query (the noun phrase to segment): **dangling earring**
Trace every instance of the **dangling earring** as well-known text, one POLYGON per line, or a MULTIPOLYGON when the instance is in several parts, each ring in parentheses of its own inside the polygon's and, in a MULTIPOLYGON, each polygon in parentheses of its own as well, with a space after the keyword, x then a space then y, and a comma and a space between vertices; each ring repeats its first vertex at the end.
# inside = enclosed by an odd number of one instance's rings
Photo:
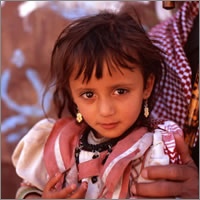
POLYGON ((83 119, 82 114, 78 111, 76 115, 76 121, 79 123, 81 123, 83 119))
POLYGON ((148 104, 148 100, 146 99, 144 103, 144 116, 147 118, 149 115, 149 109, 148 104))

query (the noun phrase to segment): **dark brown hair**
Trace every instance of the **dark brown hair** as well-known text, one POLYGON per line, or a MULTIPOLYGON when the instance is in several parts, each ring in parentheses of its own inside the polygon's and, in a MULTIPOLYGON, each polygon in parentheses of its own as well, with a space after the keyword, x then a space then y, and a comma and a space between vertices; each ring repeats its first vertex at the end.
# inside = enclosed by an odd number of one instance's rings
MULTIPOLYGON (((50 80, 46 91, 52 87, 56 87, 53 93, 53 99, 57 112, 58 118, 62 117, 64 111, 67 107, 73 117, 76 115, 77 109, 75 104, 72 98, 69 86, 69 79, 72 73, 75 69, 77 79, 82 74, 84 74, 83 82, 88 82, 91 78, 93 70, 97 79, 102 78, 103 70, 103 62, 107 64, 111 76, 111 69, 116 67, 119 71, 122 68, 132 69, 133 65, 137 64, 140 68, 144 78, 144 86, 149 75, 152 74, 155 76, 155 84, 159 84, 159 76, 160 78, 162 73, 161 66, 161 57, 159 51, 152 43, 138 19, 133 17, 131 14, 124 12, 119 12, 117 13, 109 11, 103 11, 98 14, 91 16, 87 16, 76 20, 69 24, 61 33, 56 41, 52 52, 50 74, 50 80)), ((149 104, 152 108, 156 96, 153 91, 149 99, 149 104)))

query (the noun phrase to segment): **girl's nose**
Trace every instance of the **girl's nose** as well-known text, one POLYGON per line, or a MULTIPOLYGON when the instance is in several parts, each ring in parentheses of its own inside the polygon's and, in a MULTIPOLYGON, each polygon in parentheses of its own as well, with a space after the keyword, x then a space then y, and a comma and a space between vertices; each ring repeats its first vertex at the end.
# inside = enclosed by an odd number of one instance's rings
POLYGON ((115 108, 112 100, 108 98, 106 99, 100 100, 99 103, 98 107, 99 111, 99 114, 104 117, 110 116, 114 114, 115 112, 115 108))

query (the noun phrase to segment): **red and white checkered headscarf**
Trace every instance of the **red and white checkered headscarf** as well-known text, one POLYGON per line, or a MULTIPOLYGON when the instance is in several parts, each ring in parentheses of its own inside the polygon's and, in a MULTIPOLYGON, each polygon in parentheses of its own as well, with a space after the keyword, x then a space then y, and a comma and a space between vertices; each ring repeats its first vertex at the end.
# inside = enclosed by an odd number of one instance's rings
MULTIPOLYGON (((149 33, 150 38, 159 42, 154 44, 159 47, 163 51, 164 61, 166 66, 167 72, 165 77, 165 81, 163 86, 163 93, 159 96, 154 108, 152 112, 152 117, 157 118, 155 119, 163 118, 175 121, 183 129, 186 119, 188 110, 188 106, 191 100, 192 88, 191 81, 192 73, 190 65, 184 51, 184 46, 188 38, 190 32, 192 28, 195 17, 199 14, 199 1, 188 1, 183 3, 181 7, 174 16, 152 28, 149 33)), ((164 77, 163 76, 161 81, 164 81, 164 77)))

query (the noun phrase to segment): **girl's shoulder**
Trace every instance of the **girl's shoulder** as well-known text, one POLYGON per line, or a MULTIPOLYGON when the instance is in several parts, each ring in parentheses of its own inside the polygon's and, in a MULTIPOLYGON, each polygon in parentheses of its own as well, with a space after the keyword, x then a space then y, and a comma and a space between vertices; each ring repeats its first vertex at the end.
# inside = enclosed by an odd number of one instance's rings
POLYGON ((28 132, 22 138, 17 145, 18 146, 27 143, 29 143, 30 147, 29 145, 29 149, 32 145, 37 144, 37 146, 45 143, 48 139, 48 138, 54 131, 59 129, 60 130, 64 127, 70 127, 72 123, 73 125, 74 123, 74 119, 70 117, 65 117, 67 118, 56 119, 58 120, 51 118, 46 118, 42 119, 32 126, 28 132))
POLYGON ((42 142, 42 141, 46 139, 50 133, 56 122, 56 120, 51 118, 46 118, 42 119, 32 126, 32 127, 27 133, 21 140, 20 142, 23 141, 33 141, 31 142, 36 141, 34 142, 38 141, 42 142))
POLYGON ((50 137, 54 132, 63 128, 63 127, 72 126, 69 124, 72 124, 74 120, 72 118, 66 117, 68 118, 63 118, 56 120, 52 118, 46 118, 42 119, 32 126, 32 127, 21 139, 16 146, 13 153, 12 158, 13 163, 14 165, 18 164, 16 163, 20 156, 26 156, 35 154, 36 152, 43 151, 46 143, 50 137))

